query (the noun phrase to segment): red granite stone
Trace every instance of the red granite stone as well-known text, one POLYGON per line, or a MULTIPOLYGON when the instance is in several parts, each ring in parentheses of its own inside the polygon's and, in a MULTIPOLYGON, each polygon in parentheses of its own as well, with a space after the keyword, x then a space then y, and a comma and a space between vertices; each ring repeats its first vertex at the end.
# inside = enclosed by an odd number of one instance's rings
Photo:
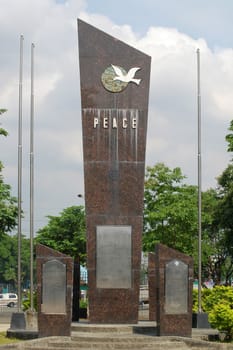
MULTIPOLYGON (((36 263, 37 273, 38 313, 38 329, 39 337, 56 336, 71 336, 72 305, 73 278, 73 259, 67 255, 63 254, 41 244, 36 244, 36 263), (43 265, 47 262, 52 260, 56 260, 61 262, 66 265, 66 280, 67 280, 65 288, 66 288, 66 312, 63 314, 58 314, 46 313, 42 311, 42 291, 43 287, 42 283, 43 279, 43 265)), ((50 293, 53 293, 52 289, 50 293)))
POLYGON ((149 254, 149 267, 148 271, 149 275, 149 303, 150 307, 149 314, 150 320, 157 321, 158 330, 158 334, 162 336, 169 336, 174 335, 187 337, 191 337, 192 325, 192 299, 193 277, 193 259, 190 257, 178 251, 161 244, 157 244, 155 250, 155 254, 149 254), (166 264, 174 260, 178 260, 187 265, 188 272, 187 279, 188 277, 187 286, 188 284, 187 312, 172 314, 165 311, 166 295, 165 297, 166 264))
POLYGON ((82 111, 85 192, 85 199, 87 230, 88 279, 89 289, 89 321, 95 323, 135 323, 138 319, 139 287, 140 277, 141 243, 143 216, 143 202, 146 142, 150 69, 150 57, 84 22, 79 19, 78 23, 79 39, 79 53, 82 111), (102 226, 107 225, 117 226, 122 225, 131 226, 132 247, 131 270, 132 281, 131 288, 96 288, 96 229, 98 225, 102 226), (102 73, 112 64, 122 67, 127 71, 133 67, 141 67, 137 73, 141 81, 139 86, 130 82, 123 91, 117 93, 106 90, 101 81, 102 73))

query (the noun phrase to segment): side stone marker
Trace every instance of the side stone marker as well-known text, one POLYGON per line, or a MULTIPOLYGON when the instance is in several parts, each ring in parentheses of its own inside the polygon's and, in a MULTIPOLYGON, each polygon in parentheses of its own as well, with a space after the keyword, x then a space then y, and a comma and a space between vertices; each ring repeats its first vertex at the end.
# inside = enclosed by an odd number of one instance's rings
POLYGON ((36 251, 37 273, 38 310, 38 329, 39 337, 54 336, 71 336, 72 306, 73 276, 73 258, 40 244, 36 244, 36 251))
POLYGON ((178 336, 191 337, 192 331, 192 299, 193 277, 193 258, 162 244, 157 244, 155 248, 155 253, 149 253, 149 265, 148 269, 149 281, 149 311, 150 321, 156 321, 158 335, 163 336, 178 336))

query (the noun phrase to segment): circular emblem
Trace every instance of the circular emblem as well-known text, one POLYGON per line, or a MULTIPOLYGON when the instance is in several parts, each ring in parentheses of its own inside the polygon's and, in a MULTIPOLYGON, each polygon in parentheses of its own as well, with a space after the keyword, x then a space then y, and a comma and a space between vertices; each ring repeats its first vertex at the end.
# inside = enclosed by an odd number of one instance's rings
MULTIPOLYGON (((119 80, 116 79, 116 74, 112 66, 110 66, 106 68, 101 77, 101 80, 105 89, 111 92, 120 92, 124 90, 127 87, 128 83, 129 82, 126 82, 119 80), (115 77, 115 81, 114 79, 115 77)), ((123 68, 118 66, 122 73, 122 75, 126 75, 127 73, 123 68)))

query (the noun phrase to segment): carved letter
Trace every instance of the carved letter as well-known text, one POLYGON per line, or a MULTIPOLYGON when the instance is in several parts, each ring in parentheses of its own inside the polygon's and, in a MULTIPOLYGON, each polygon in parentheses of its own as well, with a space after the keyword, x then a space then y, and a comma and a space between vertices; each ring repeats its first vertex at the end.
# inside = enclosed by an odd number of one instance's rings
POLYGON ((127 126, 127 118, 123 118, 123 122, 122 126, 123 128, 127 128, 128 124, 127 126))
POLYGON ((103 118, 103 126, 104 128, 108 128, 108 118, 106 117, 107 118, 103 118))
POLYGON ((94 128, 96 128, 99 123, 99 122, 98 118, 94 118, 94 128))
POLYGON ((113 118, 112 124, 112 128, 117 128, 117 122, 116 118, 113 118))
POLYGON ((132 121, 132 128, 135 129, 137 128, 137 118, 133 118, 132 121))

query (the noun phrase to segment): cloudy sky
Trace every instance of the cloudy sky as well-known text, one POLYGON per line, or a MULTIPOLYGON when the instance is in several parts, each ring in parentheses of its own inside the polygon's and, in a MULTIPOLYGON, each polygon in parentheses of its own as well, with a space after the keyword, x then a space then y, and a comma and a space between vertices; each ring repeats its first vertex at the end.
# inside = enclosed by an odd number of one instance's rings
POLYGON ((102 30, 151 56, 152 60, 148 135, 146 163, 151 166, 159 162, 163 162, 170 167, 180 167, 187 178, 188 183, 197 185, 197 60, 196 49, 200 48, 201 58, 202 141, 202 177, 203 189, 216 186, 216 179, 226 167, 231 157, 226 151, 225 136, 233 115, 233 0, 120 0, 116 1, 100 0, 0 0, 0 107, 9 110, 1 118, 1 126, 7 129, 10 135, 6 138, 0 138, 0 158, 4 165, 4 181, 11 185, 13 194, 17 196, 18 94, 19 86, 19 38, 22 33, 24 37, 23 93, 23 207, 25 214, 23 221, 23 233, 29 234, 29 142, 30 120, 30 59, 31 43, 35 43, 35 152, 34 156, 35 168, 35 224, 36 230, 47 223, 46 215, 57 215, 66 207, 85 203, 76 195, 84 192, 84 184, 82 160, 82 145, 77 28, 78 17, 102 30))

